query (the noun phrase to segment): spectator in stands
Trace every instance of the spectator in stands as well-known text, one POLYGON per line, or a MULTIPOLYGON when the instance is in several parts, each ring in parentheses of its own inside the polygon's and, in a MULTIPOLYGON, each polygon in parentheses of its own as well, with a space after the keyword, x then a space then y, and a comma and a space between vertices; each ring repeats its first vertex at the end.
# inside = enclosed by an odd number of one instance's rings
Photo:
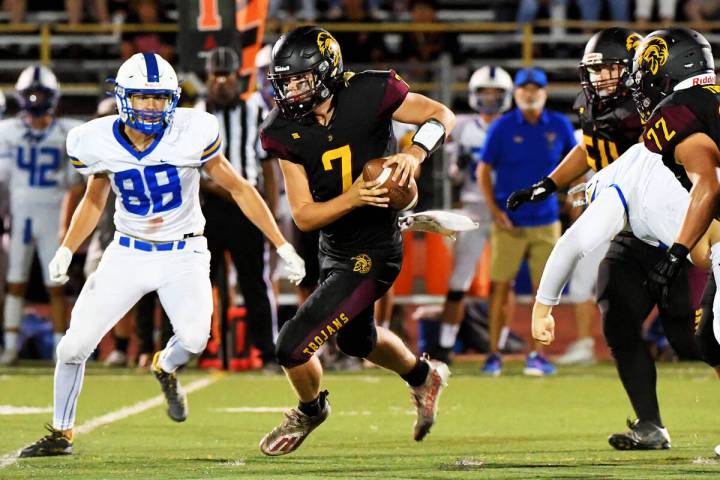
POLYGON ((689 21, 697 22, 712 21, 720 21, 720 3, 716 0, 688 0, 684 7, 685 13, 689 21))
POLYGON ((287 11, 280 9, 290 3, 297 5, 298 1, 301 3, 301 8, 299 12, 295 12, 300 20, 312 22, 317 18, 317 12, 314 0, 297 0, 294 2, 289 2, 286 0, 269 0, 267 19, 280 19, 286 21, 291 21, 293 17, 288 17, 287 11))
MULTIPOLYGON (((658 15, 661 22, 668 24, 674 21, 676 8, 677 4, 677 0, 635 0, 635 20, 641 24, 646 23, 650 21, 654 4, 658 3, 658 15)), ((642 25, 637 30, 643 30, 642 25)))
POLYGON ((352 4, 358 4, 367 9, 368 16, 373 19, 377 19, 381 17, 379 5, 379 0, 361 0, 357 2, 349 0, 329 0, 329 8, 327 14, 327 18, 330 20, 348 19, 352 21, 358 21, 347 18, 350 16, 348 9, 353 8, 352 4))
MULTIPOLYGON (((363 31, 359 32, 334 32, 335 39, 343 46, 343 59, 346 64, 361 63, 365 64, 381 62, 385 59, 386 51, 383 34, 379 32, 374 32, 363 31)), ((374 21, 369 12, 365 4, 365 0, 343 0, 342 3, 344 13, 341 20, 353 23, 370 22, 374 21)))
MULTIPOLYGON (((596 21, 601 20, 601 11, 603 2, 600 0, 576 0, 580 11, 581 19, 587 21, 596 21)), ((629 11, 629 0, 607 0, 610 14, 610 19, 614 21, 621 21, 625 22, 630 20, 629 11)), ((635 3, 641 3, 643 0, 639 0, 635 3)), ((644 0, 648 2, 652 2, 654 0, 644 0)))
MULTIPOLYGON (((548 3, 550 19, 557 22, 565 21, 567 8, 567 0, 521 0, 517 11, 516 22, 520 24, 532 23, 537 17, 539 9, 541 3, 548 3)), ((564 26, 556 25, 551 28, 552 35, 557 36, 563 36, 566 32, 564 26)))
MULTIPOLYGON (((175 32, 160 32, 147 31, 145 32, 125 32, 122 36, 121 53, 122 59, 126 59, 137 53, 156 53, 171 62, 175 54, 175 32)), ((125 20, 125 24, 142 24, 146 25, 159 24, 174 24, 172 20, 167 17, 156 0, 135 0, 130 3, 129 11, 125 20)))
MULTIPOLYGON (((419 63, 425 64, 435 62, 443 52, 452 54, 454 63, 459 64, 462 60, 456 34, 452 33, 430 32, 415 31, 403 34, 400 49, 400 60, 404 62, 419 63)), ((428 24, 437 22, 437 0, 412 0, 410 14, 412 24, 422 23, 428 24)), ((416 73, 412 77, 418 78, 420 74, 416 73)))
MULTIPOLYGON (((559 210, 557 199, 551 198, 545 201, 526 205, 513 212, 507 212, 506 200, 514 190, 535 182, 547 175, 576 144, 571 123, 564 115, 545 109, 547 94, 547 76, 542 70, 535 68, 521 69, 516 75, 514 95, 517 107, 496 120, 489 128, 477 172, 478 180, 494 222, 490 230, 491 259, 490 342, 490 354, 483 368, 484 373, 496 376, 501 373, 500 340, 501 330, 507 320, 501 315, 513 281, 524 258, 528 256, 533 288, 537 288, 547 259, 560 234, 559 210)), ((529 354, 524 374, 541 376, 554 373, 556 368, 539 353, 539 348, 529 354)))
POLYGON ((110 19, 108 9, 108 4, 107 0, 65 0, 67 14, 68 16, 68 23, 72 25, 76 25, 81 23, 83 19, 83 9, 87 4, 91 4, 94 16, 94 20, 100 23, 105 24, 109 23, 110 19))

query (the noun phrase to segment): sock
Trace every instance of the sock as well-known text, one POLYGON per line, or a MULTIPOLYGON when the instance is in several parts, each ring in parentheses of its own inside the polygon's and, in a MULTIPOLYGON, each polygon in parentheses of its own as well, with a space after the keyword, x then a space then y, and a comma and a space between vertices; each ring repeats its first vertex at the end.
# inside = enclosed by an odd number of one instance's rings
POLYGON ((17 344, 18 334, 23 312, 23 298, 17 295, 7 294, 5 299, 4 310, 5 345, 6 350, 7 349, 17 350, 18 346, 17 344))
POLYGON ((426 380, 429 372, 430 366, 428 362, 418 358, 414 367, 406 374, 400 376, 412 387, 416 387, 422 385, 426 380))
POLYGON ((390 329, 390 320, 383 320, 379 322, 379 326, 385 329, 390 329))
POLYGON ((327 391, 323 391, 319 393, 317 398, 309 402, 299 402, 298 407, 299 410, 306 415, 311 417, 318 416, 322 412, 325 407, 326 401, 327 391))
MULTIPOLYGON (((716 340, 720 345, 720 289, 716 290, 713 302, 713 332, 716 340)), ((712 273, 715 280, 716 284, 720 284, 720 243, 717 243, 711 246, 711 252, 710 256, 712 273)))
POLYGON ((645 345, 638 344, 634 349, 625 350, 612 352, 615 359, 618 373, 638 419, 642 421, 648 421, 662 428, 656 389, 656 381, 657 375, 654 362, 645 345))
POLYGON ((127 353, 128 349, 129 342, 129 338, 125 337, 119 337, 112 335, 114 336, 115 344, 115 349, 124 353, 127 353))
POLYGON ((84 378, 85 362, 78 364, 60 363, 58 362, 55 367, 54 384, 54 404, 53 427, 60 430, 65 430, 73 428, 76 414, 76 408, 78 399, 82 386, 84 378))
POLYGON ((168 373, 174 373, 179 367, 183 366, 189 362, 193 355, 181 346, 176 336, 172 336, 163 350, 160 356, 159 365, 162 370, 168 373))
POLYGON ((439 344, 442 348, 451 349, 454 347, 460 327, 460 325, 455 325, 443 322, 442 321, 440 328, 439 344))
POLYGON ((18 333, 15 331, 5 331, 4 336, 5 350, 10 350, 17 351, 18 345, 18 333))

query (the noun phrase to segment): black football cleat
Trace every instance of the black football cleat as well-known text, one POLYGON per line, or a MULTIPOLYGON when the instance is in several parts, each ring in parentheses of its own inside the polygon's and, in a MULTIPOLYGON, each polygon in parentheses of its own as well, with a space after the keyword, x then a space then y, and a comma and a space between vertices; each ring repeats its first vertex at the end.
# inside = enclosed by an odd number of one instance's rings
POLYGON ((618 450, 646 450, 671 449, 671 440, 667 430, 647 421, 632 420, 628 419, 627 424, 631 431, 613 434, 607 439, 612 447, 618 450))
POLYGON ((172 420, 178 422, 182 422, 186 420, 188 413, 187 398, 179 383, 175 374, 166 372, 160 368, 159 363, 160 352, 156 352, 154 356, 151 369, 160 384, 167 401, 168 406, 167 413, 172 420))
POLYGON ((68 455, 72 454, 72 442, 59 430, 54 429, 51 425, 47 424, 44 426, 50 433, 34 443, 23 449, 18 457, 23 458, 53 456, 68 455))

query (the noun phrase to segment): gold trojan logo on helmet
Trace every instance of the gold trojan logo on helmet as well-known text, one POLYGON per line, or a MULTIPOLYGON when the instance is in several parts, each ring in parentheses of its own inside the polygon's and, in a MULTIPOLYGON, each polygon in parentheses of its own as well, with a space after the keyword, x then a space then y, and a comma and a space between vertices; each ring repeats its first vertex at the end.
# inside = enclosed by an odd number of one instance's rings
POLYGON ((317 43, 320 53, 331 61, 333 67, 338 67, 340 59, 340 48, 338 43, 333 36, 327 32, 323 31, 318 34, 317 43))
POLYGON ((650 71, 653 75, 657 74, 660 67, 666 63, 669 55, 667 43, 662 37, 653 37, 642 44, 640 54, 640 66, 647 66, 650 71))
POLYGON ((632 33, 627 37, 626 42, 626 50, 629 52, 636 50, 642 40, 642 36, 636 33, 632 33))

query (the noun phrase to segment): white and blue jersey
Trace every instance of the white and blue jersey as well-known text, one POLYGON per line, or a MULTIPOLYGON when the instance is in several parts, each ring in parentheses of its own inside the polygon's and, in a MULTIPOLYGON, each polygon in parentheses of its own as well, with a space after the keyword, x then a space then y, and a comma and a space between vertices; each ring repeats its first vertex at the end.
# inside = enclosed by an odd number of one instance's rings
POLYGON ((53 215, 58 215, 58 208, 67 189, 71 185, 80 181, 79 177, 70 166, 65 149, 66 138, 70 130, 83 123, 79 120, 67 119, 54 119, 50 126, 43 131, 34 131, 23 118, 16 117, 0 121, 0 180, 8 184, 12 211, 17 213, 19 208, 25 210, 29 209, 47 212, 51 206, 53 215))
POLYGON ((184 235, 201 233, 206 223, 201 211, 198 194, 201 165, 223 151, 217 119, 211 114, 195 109, 177 108, 170 126, 161 132, 144 152, 138 152, 121 132, 121 122, 117 115, 95 119, 72 130, 67 138, 67 149, 72 166, 85 175, 107 174, 111 181, 112 188, 117 197, 114 220, 116 231, 138 238, 153 241, 170 241, 182 239, 184 235))

